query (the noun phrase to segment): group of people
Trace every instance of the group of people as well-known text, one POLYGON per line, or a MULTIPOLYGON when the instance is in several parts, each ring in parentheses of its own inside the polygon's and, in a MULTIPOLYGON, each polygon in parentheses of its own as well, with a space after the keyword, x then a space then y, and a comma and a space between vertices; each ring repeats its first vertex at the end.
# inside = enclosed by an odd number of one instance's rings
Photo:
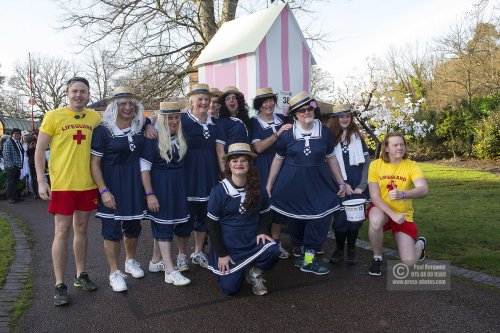
POLYGON ((34 154, 36 145, 37 137, 35 133, 31 134, 29 131, 13 128, 10 132, 10 136, 5 134, 1 137, 0 153, 1 169, 6 173, 5 190, 6 196, 9 203, 14 204, 24 200, 22 193, 27 195, 30 191, 35 199, 39 199, 36 178, 36 174, 34 162, 34 154), (20 180, 24 185, 19 189, 20 180))
POLYGON ((129 87, 117 87, 101 119, 97 112, 87 108, 90 87, 87 79, 76 77, 67 82, 68 106, 47 112, 42 123, 35 155, 37 174, 45 168, 44 152, 49 142, 53 152, 49 166, 52 183, 50 188, 42 176, 37 177, 40 196, 49 202, 49 212, 55 216, 55 232, 52 253, 56 281, 54 305, 69 304, 64 277, 69 230, 74 227, 73 245, 76 265, 75 286, 91 291, 97 288, 86 272, 87 226, 90 213, 97 208, 96 216, 101 219, 105 254, 108 260, 110 286, 117 292, 126 291, 125 273, 142 279, 144 271, 136 257, 142 220, 150 220, 154 244, 148 268, 150 272, 164 272, 164 282, 182 287, 192 282, 185 274, 193 263, 213 272, 222 291, 229 296, 238 293, 244 280, 251 284, 253 293, 260 296, 267 293, 263 274, 274 266, 280 258, 287 259, 290 255, 281 244, 281 228, 286 223, 293 245, 294 265, 303 272, 321 275, 329 273, 329 268, 317 259, 331 225, 335 231, 336 248, 329 262, 336 263, 343 260, 347 241, 346 263, 356 264, 355 244, 361 223, 349 223, 340 202, 344 196, 361 195, 371 198, 369 231, 374 250, 374 259, 370 269, 370 275, 380 275, 382 235, 384 229, 391 228, 397 240, 402 260, 409 262, 425 256, 425 237, 418 238, 411 214, 411 199, 427 195, 427 185, 419 168, 407 158, 403 135, 387 134, 381 159, 371 164, 367 148, 349 107, 338 107, 324 126, 318 117, 320 110, 314 98, 304 91, 291 98, 288 117, 275 112, 278 95, 269 88, 258 89, 252 104, 257 114, 250 119, 244 95, 235 87, 226 87, 222 91, 203 84, 193 85, 189 94, 189 108, 185 110, 176 102, 161 102, 159 111, 149 119, 144 116, 144 107, 129 87), (125 246, 124 273, 119 268, 120 245, 122 239, 125 246), (194 233, 194 251, 188 255, 188 243, 194 233), (177 254, 171 249, 174 235, 177 241, 177 254), (210 242, 209 256, 205 249, 208 234, 210 242))

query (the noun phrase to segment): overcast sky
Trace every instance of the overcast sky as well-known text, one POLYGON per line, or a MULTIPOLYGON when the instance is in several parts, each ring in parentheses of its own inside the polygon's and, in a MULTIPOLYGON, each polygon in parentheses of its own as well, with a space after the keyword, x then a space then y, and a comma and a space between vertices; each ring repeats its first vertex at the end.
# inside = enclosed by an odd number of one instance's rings
MULTIPOLYGON (((465 0, 332 0, 328 3, 321 3, 320 7, 314 2, 314 9, 318 11, 316 24, 321 24, 324 30, 332 33, 330 38, 336 41, 328 45, 328 50, 313 49, 318 65, 330 72, 338 84, 350 74, 363 69, 367 58, 374 55, 383 55, 390 46, 400 47, 418 40, 422 44, 440 35, 472 8, 474 1, 465 0)), ((0 43, 1 47, 0 58, 0 74, 9 76, 15 63, 27 59, 29 52, 44 55, 51 55, 72 58, 72 44, 76 43, 78 38, 76 34, 69 32, 59 32, 54 29, 58 26, 57 17, 61 14, 52 0, 0 0, 0 43)), ((500 0, 494 0, 497 4, 500 0)))

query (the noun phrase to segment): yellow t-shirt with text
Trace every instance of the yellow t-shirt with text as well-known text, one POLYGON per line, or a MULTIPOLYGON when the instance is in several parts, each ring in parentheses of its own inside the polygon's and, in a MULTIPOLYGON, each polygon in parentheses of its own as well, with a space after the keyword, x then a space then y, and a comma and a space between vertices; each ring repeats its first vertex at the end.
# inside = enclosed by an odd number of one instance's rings
POLYGON ((368 179, 368 183, 378 183, 381 197, 394 212, 408 214, 406 217, 406 221, 413 222, 413 214, 414 210, 412 206, 413 199, 391 200, 388 195, 389 191, 396 188, 400 191, 406 191, 414 188, 413 181, 419 178, 424 178, 423 172, 421 171, 416 162, 407 159, 403 159, 400 163, 396 164, 387 163, 379 158, 371 163, 369 168, 368 179))
POLYGON ((78 113, 74 112, 67 107, 62 107, 51 111, 45 114, 40 130, 51 137, 50 146, 50 152, 49 171, 51 183, 51 189, 54 191, 82 191, 97 188, 91 176, 90 167, 90 149, 93 129, 102 122, 100 115, 95 111, 90 108, 78 113))

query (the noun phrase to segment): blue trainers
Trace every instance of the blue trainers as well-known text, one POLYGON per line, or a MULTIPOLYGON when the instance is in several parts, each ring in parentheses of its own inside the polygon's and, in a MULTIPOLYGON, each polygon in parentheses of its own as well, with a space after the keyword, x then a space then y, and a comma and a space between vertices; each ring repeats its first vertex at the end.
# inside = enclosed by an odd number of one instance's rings
POLYGON ((329 273, 329 269, 327 267, 323 266, 318 262, 316 258, 314 258, 312 263, 305 265, 301 266, 301 271, 311 273, 318 275, 324 275, 329 273))
POLYGON ((417 242, 420 241, 423 243, 423 246, 420 258, 419 257, 419 261, 423 261, 426 257, 426 238, 421 236, 422 237, 418 237, 417 242))

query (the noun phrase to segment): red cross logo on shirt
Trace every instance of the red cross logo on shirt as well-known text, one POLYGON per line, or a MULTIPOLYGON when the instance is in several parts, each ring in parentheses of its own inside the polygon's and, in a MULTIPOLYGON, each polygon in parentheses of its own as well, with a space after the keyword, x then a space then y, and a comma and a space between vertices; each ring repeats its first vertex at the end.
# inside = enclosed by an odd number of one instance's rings
POLYGON ((387 188, 390 190, 388 191, 392 190, 397 189, 397 185, 393 182, 395 181, 391 181, 391 183, 387 185, 387 188))
POLYGON ((76 140, 77 142, 77 144, 81 144, 81 141, 86 139, 86 135, 83 135, 81 130, 77 130, 77 134, 75 135, 73 135, 73 140, 76 140))

